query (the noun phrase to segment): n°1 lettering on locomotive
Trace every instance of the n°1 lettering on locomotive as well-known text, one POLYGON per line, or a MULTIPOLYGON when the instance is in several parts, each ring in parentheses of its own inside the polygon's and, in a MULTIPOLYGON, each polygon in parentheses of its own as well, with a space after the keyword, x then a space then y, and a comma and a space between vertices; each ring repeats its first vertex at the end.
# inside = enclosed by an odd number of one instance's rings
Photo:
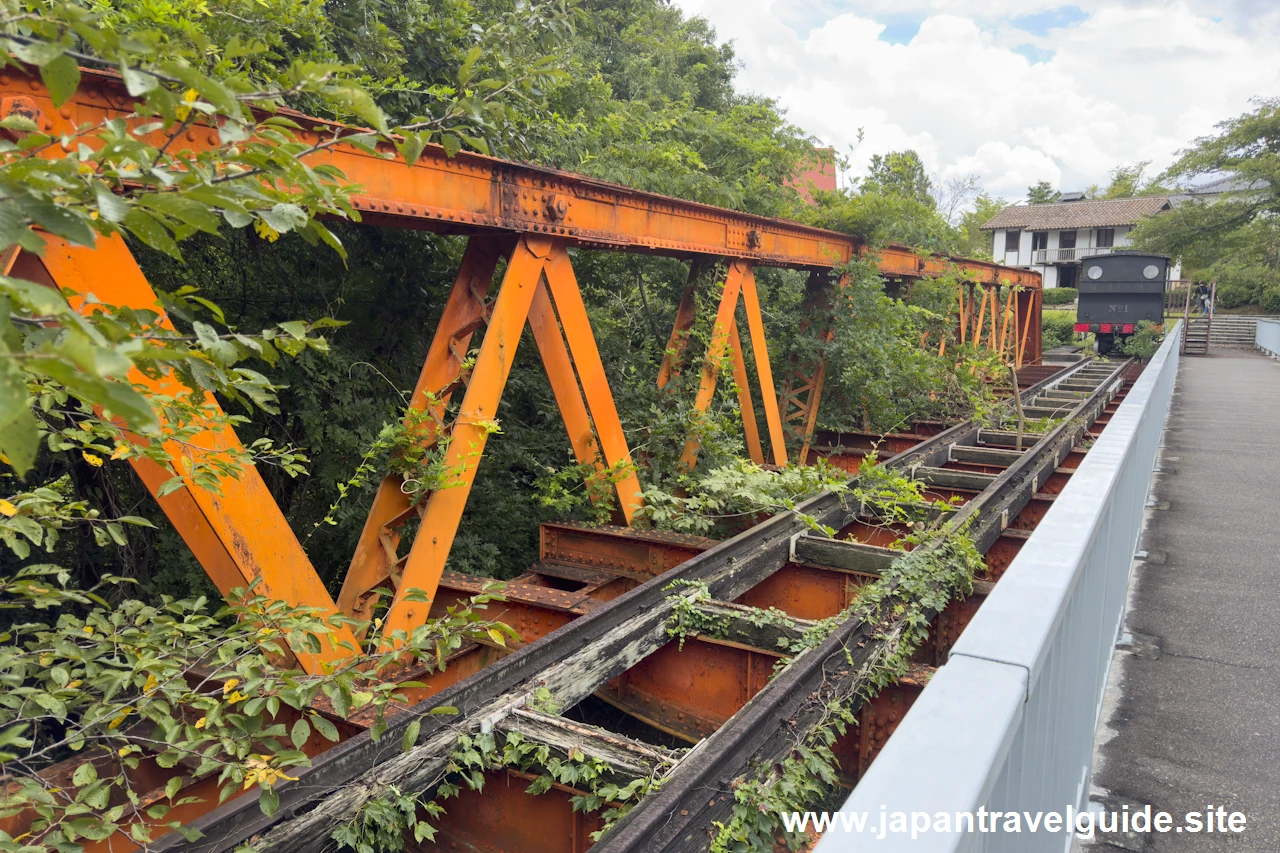
POLYGON ((1112 304, 1108 306, 1111 313, 1129 313, 1129 306, 1126 304, 1112 304))

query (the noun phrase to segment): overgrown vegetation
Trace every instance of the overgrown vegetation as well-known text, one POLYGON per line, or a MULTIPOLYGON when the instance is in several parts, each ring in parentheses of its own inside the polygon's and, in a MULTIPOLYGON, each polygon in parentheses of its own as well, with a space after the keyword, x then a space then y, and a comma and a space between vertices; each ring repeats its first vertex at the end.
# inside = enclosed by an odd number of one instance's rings
MULTIPOLYGON (((350 26, 343 7, 321 9, 281 0, 266 14, 251 4, 233 3, 216 11, 109 4, 101 9, 115 34, 156 35, 162 50, 225 87, 285 88, 315 78, 288 97, 308 111, 378 126, 423 125, 403 153, 428 140, 545 162, 651 190, 770 215, 796 216, 878 240, 895 239, 942 251, 964 249, 982 234, 946 220, 942 197, 910 151, 883 157, 869 180, 804 207, 788 181, 812 144, 766 100, 733 91, 733 53, 707 25, 655 0, 520 5, 477 3, 438 7, 412 2, 380 9, 371 26, 350 26)), ((233 330, 274 328, 300 317, 314 325, 334 316, 345 325, 326 334, 327 353, 308 348, 272 367, 273 409, 235 426, 248 445, 260 440, 259 470, 332 590, 336 591, 379 477, 399 455, 386 450, 387 430, 399 421, 463 251, 460 239, 334 223, 327 227, 348 258, 337 265, 289 230, 186 233, 181 260, 142 240, 132 248, 155 286, 219 303, 233 330), (308 457, 306 478, 288 456, 272 459, 271 448, 308 457)), ((727 372, 711 413, 695 418, 691 394, 718 293, 715 268, 699 277, 697 325, 684 378, 660 393, 653 383, 687 276, 687 266, 674 260, 579 251, 574 263, 630 445, 644 468, 643 485, 671 495, 745 457, 736 398, 727 372), (695 472, 678 471, 679 449, 692 430, 703 446, 695 472)), ((850 269, 852 284, 841 296, 822 415, 826 426, 886 430, 915 417, 958 417, 987 389, 983 368, 954 370, 956 349, 934 356, 953 310, 955 280, 918 284, 907 301, 890 300, 871 265, 850 269)), ((500 578, 516 575, 535 558, 538 522, 556 517, 605 518, 608 483, 596 478, 591 499, 574 482, 569 450, 532 341, 523 341, 498 415, 502 438, 489 443, 450 562, 451 569, 500 578), (509 531, 495 544, 489 530, 509 531)), ((99 553, 83 549, 82 535, 63 536, 52 557, 90 585, 103 572, 136 578, 144 589, 212 595, 203 573, 125 465, 96 466, 69 450, 40 454, 29 484, 59 483, 100 510, 145 519, 157 528, 99 553)), ((757 276, 775 371, 793 357, 806 364, 819 354, 815 318, 802 316, 803 274, 759 269, 757 276)), ((195 336, 195 321, 232 334, 197 305, 172 317, 180 335, 195 336)), ((161 86, 170 116, 183 109, 185 88, 161 86)), ((77 49, 109 53, 115 48, 96 35, 77 49)), ((284 227, 272 205, 303 202, 272 198, 261 215, 284 227)), ((189 116, 211 107, 201 94, 189 116)))
MULTIPOLYGON (((985 562, 964 529, 947 521, 949 505, 928 501, 919 482, 904 473, 879 467, 871 456, 861 468, 853 491, 860 501, 862 517, 904 525, 910 532, 894 546, 911 550, 893 562, 881 578, 861 588, 855 601, 838 615, 821 621, 785 650, 791 656, 817 649, 841 624, 864 624, 874 628, 871 639, 833 652, 843 656, 849 670, 835 669, 795 716, 810 722, 796 730, 795 742, 782 760, 735 784, 732 818, 719 826, 711 850, 736 853, 775 849, 776 839, 783 838, 793 851, 809 840, 807 835, 785 831, 781 814, 818 808, 838 797, 838 761, 832 746, 857 722, 857 710, 885 687, 904 678, 914 655, 927 638, 929 621, 953 599, 972 593, 974 576, 985 570, 985 562), (941 515, 928 513, 929 508, 945 510, 941 515)), ((694 604, 677 614, 670 631, 682 637, 693 632, 715 634, 717 625, 699 612, 694 604)))
MULTIPOLYGON (((332 592, 337 590, 382 473, 400 472, 415 502, 454 479, 440 458, 456 408, 407 414, 404 408, 462 255, 462 238, 358 226, 345 177, 315 157, 338 141, 374 153, 380 139, 412 162, 428 143, 542 162, 653 191, 941 251, 982 250, 978 223, 928 178, 913 151, 880 157, 867 181, 805 204, 791 183, 814 143, 768 100, 733 90, 734 54, 707 25, 658 0, 427 3, 416 0, 359 8, 297 0, 29 5, 2 0, 6 62, 37 68, 58 107, 76 91, 83 65, 115 71, 138 103, 135 117, 52 137, 20 114, 0 121, 0 247, 41 252, 48 238, 86 247, 123 239, 161 296, 156 310, 105 305, 90 293, 72 301, 19 275, 0 277, 0 536, 6 554, 0 598, 0 749, 8 778, 0 816, 35 815, 25 835, 0 837, 6 849, 70 849, 122 829, 142 844, 151 837, 131 808, 165 826, 179 789, 170 781, 163 801, 144 803, 128 782, 145 749, 167 770, 226 783, 223 794, 257 784, 263 810, 275 808, 274 786, 336 734, 336 721, 358 711, 379 735, 396 690, 379 677, 391 660, 369 645, 317 675, 303 676, 294 659, 326 654, 342 630, 364 637, 366 625, 248 591, 219 606, 213 586, 131 468, 160 466, 163 496, 184 488, 216 492, 251 465, 261 475, 332 592), (350 123, 319 141, 302 141, 284 106, 350 123), (206 449, 200 432, 235 428, 245 450, 206 449), (216 128, 217 144, 197 154, 183 147, 187 130, 216 128), (40 774, 65 758, 80 759, 68 786, 40 774)), ((697 315, 683 371, 661 391, 653 383, 690 270, 675 259, 577 251, 573 263, 649 504, 643 521, 664 528, 726 537, 761 515, 790 510, 821 488, 843 488, 844 475, 824 465, 775 471, 744 461, 742 413, 728 363, 709 411, 691 406, 724 272, 709 264, 695 274, 697 315), (692 470, 678 461, 690 435, 702 448, 692 470)), ((920 418, 958 418, 989 409, 1004 371, 992 356, 954 341, 956 277, 921 283, 895 300, 869 261, 847 267, 825 343, 826 314, 805 314, 803 273, 757 270, 772 365, 829 363, 822 425, 884 432, 920 418)), ((520 346, 488 450, 448 567, 498 579, 518 574, 535 558, 538 521, 566 516, 605 520, 616 470, 589 472, 574 464, 532 341, 520 346)), ((560 765, 508 738, 500 760, 487 747, 456 765, 465 778, 496 762, 587 787, 587 810, 633 803, 654 780, 610 787, 573 756, 560 765)), ((488 593, 398 638, 407 654, 434 670, 468 638, 504 643, 511 630, 482 616, 488 593)), ((375 847, 423 803, 399 796, 345 840, 375 847)))
POLYGON ((1139 358, 1143 360, 1148 360, 1154 356, 1163 341, 1163 331, 1150 321, 1142 321, 1139 325, 1134 334, 1123 340, 1119 348, 1122 353, 1139 358))
POLYGON ((406 701, 390 671, 413 658, 427 673, 443 670, 446 658, 466 640, 516 637, 511 628, 482 616, 494 593, 482 594, 415 629, 398 652, 378 653, 374 645, 361 650, 340 644, 334 633, 342 626, 363 634, 368 625, 310 607, 293 607, 240 589, 225 606, 164 596, 156 603, 125 597, 113 605, 103 597, 125 581, 108 576, 99 587, 82 590, 69 586, 69 573, 51 566, 30 566, 0 581, 0 610, 32 615, 11 620, 0 654, 0 759, 6 782, 0 794, 0 817, 21 820, 19 839, 0 832, 0 847, 16 850, 66 850, 122 832, 141 845, 168 828, 195 837, 168 813, 200 797, 178 794, 195 781, 210 780, 221 790, 220 798, 257 785, 260 808, 270 815, 279 803, 274 786, 340 734, 336 722, 359 712, 376 739, 386 730, 386 712, 393 703, 406 701), (327 648, 345 651, 345 660, 311 677, 291 664, 294 652, 319 655, 327 648), (137 789, 137 772, 143 761, 172 772, 158 800, 153 790, 137 789), (69 780, 41 773, 63 759, 74 763, 69 780))
MULTIPOLYGON (((667 772, 672 769, 685 750, 670 751, 660 747, 651 747, 652 774, 631 779, 621 778, 610 762, 571 746, 567 752, 554 750, 547 744, 526 737, 516 730, 460 733, 455 747, 430 796, 410 796, 393 787, 367 802, 356 819, 336 829, 331 837, 341 845, 358 853, 375 853, 403 849, 405 836, 412 836, 416 842, 435 841, 437 830, 431 823, 447 811, 446 802, 463 792, 483 790, 492 773, 508 770, 533 778, 524 792, 535 797, 546 793, 556 786, 579 791, 568 799, 573 810, 598 815, 603 826, 591 834, 595 841, 641 799, 659 788, 667 772)), ((556 712, 554 698, 542 687, 537 698, 549 715, 556 712)), ((412 723, 402 745, 409 750, 417 739, 417 723, 412 723)))
POLYGON ((1074 328, 1076 317, 1075 313, 1070 311, 1045 311, 1042 316, 1042 347, 1045 351, 1058 346, 1070 345, 1076 342, 1074 328))

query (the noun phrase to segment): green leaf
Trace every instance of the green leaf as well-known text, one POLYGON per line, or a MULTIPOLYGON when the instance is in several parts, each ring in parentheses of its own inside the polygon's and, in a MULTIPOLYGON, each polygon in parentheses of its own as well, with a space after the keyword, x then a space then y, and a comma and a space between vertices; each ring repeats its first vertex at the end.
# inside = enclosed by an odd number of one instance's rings
POLYGON ((262 211, 258 214, 265 223, 275 230, 284 233, 305 226, 309 218, 301 208, 294 204, 276 203, 270 211, 262 211))
POLYGON ((370 94, 362 88, 353 86, 329 86, 322 89, 323 93, 344 106, 357 118, 366 122, 374 129, 384 134, 389 132, 385 116, 370 94))
POLYGON ((42 42, 30 44, 20 44, 12 42, 7 42, 6 46, 10 49, 14 56, 24 62, 41 67, 46 65, 65 54, 68 45, 57 42, 42 42))
POLYGON ((318 714, 311 714, 310 719, 312 726, 324 736, 328 740, 336 743, 339 739, 339 733, 337 727, 330 721, 326 718, 318 714))
POLYGON ((484 138, 461 134, 463 141, 472 148, 481 153, 487 155, 491 154, 488 142, 484 138))
POLYGON ((265 815, 269 816, 273 815, 279 806, 279 794, 271 787, 263 787, 260 792, 259 799, 259 805, 261 810, 265 815))
POLYGON ((425 147, 427 139, 427 134, 419 133, 409 133, 398 147, 401 154, 404 158, 407 166, 411 167, 416 163, 425 147))
POLYGON ((77 787, 82 787, 88 785, 97 780, 98 776, 96 769, 92 762, 86 761, 78 766, 73 775, 72 780, 73 784, 77 787))
POLYGON ((34 463, 39 445, 38 423, 31 409, 25 379, 22 372, 11 359, 0 357, 0 452, 6 455, 12 467, 19 477, 24 477, 34 463))
POLYGON ((459 69, 458 76, 458 80, 460 88, 465 88, 473 76, 475 63, 482 56, 482 48, 479 46, 473 46, 466 55, 459 69))
POLYGON ((301 749, 311 735, 311 727, 306 718, 300 718, 294 724, 291 729, 290 737, 293 744, 297 749, 301 749))
POLYGON ((174 476, 162 484, 157 490, 157 497, 164 497, 184 487, 185 483, 184 479, 180 476, 174 476))
POLYGON ((27 133, 40 131, 38 125, 29 117, 20 113, 13 113, 0 120, 0 128, 27 133))
POLYGON ((139 208, 133 207, 120 223, 145 244, 176 259, 181 261, 181 254, 169 231, 153 216, 139 208))
POLYGON ((278 324, 280 328, 296 339, 302 339, 306 337, 306 325, 301 321, 286 321, 278 324))
POLYGON ((441 142, 447 157, 451 159, 459 152, 462 146, 461 139, 456 135, 452 133, 445 133, 442 137, 441 142))
POLYGON ((402 740, 402 751, 406 752, 413 748, 417 742, 420 730, 420 720, 415 719, 407 727, 402 740))
POLYGON ((165 796, 171 799, 178 793, 182 786, 183 779, 180 775, 172 778, 166 783, 165 792, 165 796))
POLYGON ((72 97, 79 85, 81 77, 79 69, 75 60, 64 53, 41 67, 41 77, 49 91, 55 107, 60 107, 72 97))
POLYGON ((27 233, 27 217, 14 202, 6 200, 0 203, 0 248, 6 248, 20 242, 27 233))
POLYGON ((105 184, 95 183, 94 190, 99 213, 102 219, 114 223, 121 222, 127 215, 130 209, 128 202, 113 193, 105 184))
POLYGON ((88 247, 94 246, 96 235, 87 216, 83 216, 66 207, 48 200, 29 197, 19 198, 19 203, 26 216, 46 230, 71 242, 88 247))
POLYGON ((174 218, 201 231, 217 235, 220 224, 217 215, 208 209, 205 204, 184 196, 172 193, 151 193, 143 196, 140 203, 147 207, 174 218))
POLYGON ((122 64, 119 69, 129 95, 136 97, 140 97, 155 89, 159 84, 158 79, 151 74, 122 64))

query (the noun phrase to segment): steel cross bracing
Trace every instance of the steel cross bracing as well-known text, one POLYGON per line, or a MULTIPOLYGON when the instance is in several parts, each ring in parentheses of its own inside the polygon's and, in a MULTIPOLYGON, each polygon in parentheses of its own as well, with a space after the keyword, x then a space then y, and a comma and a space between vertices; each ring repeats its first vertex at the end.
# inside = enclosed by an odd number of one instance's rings
MULTIPOLYGON (((257 582, 262 595, 365 618, 379 589, 395 595, 382 632, 413 628, 435 610, 478 591, 478 580, 443 570, 523 328, 530 327, 578 461, 626 471, 630 455, 572 267, 571 247, 664 254, 725 267, 722 293, 694 407, 704 411, 713 396, 721 357, 730 355, 744 413, 753 411, 742 334, 751 349, 767 433, 768 455, 750 413, 746 417, 748 450, 757 462, 789 463, 783 429, 800 421, 801 463, 809 458, 825 364, 791 366, 777 394, 752 270, 759 264, 809 270, 813 282, 826 283, 827 272, 866 250, 858 240, 838 233, 644 193, 569 174, 463 153, 452 159, 430 146, 412 168, 341 146, 322 155, 365 189, 355 202, 368 223, 470 235, 466 253, 423 366, 410 406, 438 417, 454 399, 461 413, 448 428, 450 458, 462 482, 413 504, 396 476, 382 481, 337 601, 331 598, 255 469, 222 483, 220 496, 190 486, 156 499, 222 593, 257 582), (421 533, 405 548, 400 531, 416 518, 421 533), (423 589, 431 604, 405 600, 409 589, 423 589), (746 322, 740 330, 735 315, 740 301, 746 322), (505 260, 505 272, 495 288, 494 271, 505 260)), ((715 543, 690 537, 570 525, 546 525, 543 531, 543 562, 516 582, 502 615, 528 643, 569 623, 609 610, 605 603, 703 553, 715 543)), ((103 239, 91 250, 50 237, 43 257, 21 251, 5 259, 12 274, 61 288, 75 303, 91 294, 107 305, 157 308, 156 295, 121 238, 103 239)), ((884 275, 908 279, 959 271, 995 304, 1003 285, 1023 331, 1013 357, 1033 362, 1039 358, 1039 275, 1025 270, 889 246, 874 255, 884 275)), ((33 115, 44 132, 56 134, 129 113, 130 101, 116 77, 88 70, 73 100, 56 110, 39 80, 10 69, 0 76, 0 110, 33 115)), ((424 687, 405 690, 416 701, 483 671, 506 651, 470 645, 424 687)), ((223 429, 169 449, 176 466, 190 452, 218 453, 239 444, 233 430, 223 429)), ((297 649, 298 662, 311 673, 354 648, 358 639, 343 628, 318 655, 297 649)), ((691 289, 673 330, 673 357, 661 368, 660 384, 681 369, 693 305, 691 289)), ((639 708, 621 688, 599 695, 637 716, 679 732, 682 720, 639 708)), ((620 519, 628 523, 641 501, 635 476, 616 476, 620 519)), ((144 459, 130 462, 153 495, 171 475, 161 466, 144 459)), ((217 130, 194 125, 179 142, 193 148, 217 144, 217 130)), ((313 141, 334 126, 296 115, 313 141)), ((133 379, 169 395, 183 390, 169 380, 158 383, 137 373, 133 379)), ((855 593, 857 584, 844 576, 841 601, 855 593)), ((820 452, 837 460, 857 458, 825 446, 820 452)), ((697 444, 685 448, 686 465, 695 462, 697 444)), ((446 437, 429 429, 421 437, 426 443, 446 437)))
MULTIPOLYGON (((630 457, 567 251, 572 246, 655 252, 710 260, 728 258, 728 273, 694 407, 704 411, 714 394, 719 358, 729 349, 746 411, 752 404, 734 311, 740 294, 744 305, 774 465, 787 464, 783 430, 799 391, 789 379, 779 410, 752 269, 756 263, 824 270, 845 262, 863 248, 858 241, 842 234, 648 194, 574 175, 463 153, 450 160, 439 147, 429 147, 411 169, 350 148, 337 147, 320 154, 365 190, 355 201, 369 223, 473 234, 423 368, 411 405, 441 413, 454 392, 462 395, 460 415, 451 428, 449 460, 460 471, 459 484, 412 506, 396 476, 382 482, 336 603, 329 597, 257 473, 251 470, 218 501, 192 487, 159 500, 222 593, 258 578, 263 595, 363 617, 382 587, 396 594, 383 628, 384 635, 421 624, 430 608, 404 600, 405 590, 417 589, 434 598, 522 330, 531 327, 578 461, 625 468, 630 457), (415 518, 424 533, 401 555, 400 529, 415 518), (474 367, 463 373, 462 366, 476 332, 483 333, 474 367), (504 257, 508 264, 497 294, 490 294, 494 268, 504 257)), ((51 238, 44 262, 25 255, 17 261, 33 275, 79 295, 93 294, 106 304, 153 308, 158 300, 124 243, 116 236, 90 252, 51 238)), ((55 110, 40 80, 11 70, 0 76, 4 109, 32 115, 45 132, 55 134, 127 114, 131 101, 114 75, 88 70, 74 98, 55 110)), ((919 255, 901 246, 879 250, 879 264, 889 275, 935 275, 954 268, 981 284, 1038 288, 1038 274, 979 261, 919 255)), ((616 479, 622 518, 628 522, 640 504, 638 481, 630 474, 616 479)), ((218 144, 216 128, 192 126, 179 142, 194 148, 218 144)), ((821 364, 813 373, 804 420, 811 432, 820 393, 821 364)), ((134 466, 153 493, 165 478, 160 466, 139 462, 134 466)), ((749 450, 756 461, 766 461, 752 417, 746 417, 749 450)), ((238 442, 232 430, 206 436, 209 453, 238 442)), ((318 140, 330 124, 296 115, 306 127, 302 138, 318 140)), ((299 655, 309 672, 342 652, 329 648, 319 656, 299 655)), ((692 324, 691 298, 677 321, 677 336, 692 324)), ((698 446, 690 440, 683 459, 692 466, 698 446)), ((662 383, 678 365, 664 365, 662 383)))
MULTIPOLYGON (((661 695, 671 711, 665 721, 695 747, 685 756, 675 756, 661 789, 643 800, 597 844, 606 851, 705 850, 715 821, 724 821, 733 802, 732 783, 751 767, 767 766, 785 756, 819 716, 811 698, 829 693, 854 694, 868 662, 885 652, 884 627, 848 619, 820 646, 790 661, 773 680, 762 676, 748 694, 717 696, 715 679, 703 677, 696 692, 683 685, 715 654, 737 661, 737 673, 750 673, 753 655, 773 663, 780 659, 775 637, 802 632, 811 622, 761 624, 749 602, 770 602, 815 619, 835 614, 851 599, 829 590, 874 579, 899 552, 862 543, 814 537, 794 516, 778 516, 686 560, 670 572, 586 614, 542 643, 532 644, 421 704, 395 722, 379 744, 363 735, 319 757, 297 783, 280 788, 282 810, 268 820, 250 803, 230 803, 198 824, 207 837, 189 848, 202 851, 229 850, 252 836, 256 851, 316 849, 385 784, 403 792, 430 791, 444 771, 459 733, 492 726, 501 731, 526 725, 518 710, 542 686, 569 706, 635 678, 635 694, 661 695), (678 598, 693 589, 670 585, 675 580, 704 582, 716 601, 699 605, 732 625, 726 638, 689 637, 680 653, 666 630, 678 598), (422 722, 417 748, 401 753, 399 739, 410 718, 422 722), (462 711, 459 717, 431 716, 429 709, 448 704, 462 711), (675 662, 682 654, 694 658, 683 669, 675 662), (855 667, 848 666, 845 649, 853 652, 855 667), (645 665, 664 656, 661 667, 645 665)), ((956 528, 966 523, 989 568, 969 600, 954 602, 935 619, 933 634, 913 675, 860 709, 858 730, 836 742, 842 772, 851 783, 869 765, 907 708, 933 663, 939 662, 1085 453, 1079 442, 1097 434, 1117 406, 1131 363, 1099 365, 1081 364, 1025 392, 1027 406, 1046 409, 1064 420, 1025 451, 1014 449, 1017 436, 967 423, 951 427, 885 463, 925 481, 934 496, 958 495, 965 502, 949 523, 956 528)), ((599 824, 571 810, 566 798, 528 796, 518 779, 496 769, 485 789, 447 802, 437 846, 557 851, 599 824), (569 826, 579 834, 556 834, 569 826)), ((857 537, 868 521, 829 493, 803 505, 802 511, 857 537)), ((621 737, 604 729, 578 724, 574 745, 594 756, 621 737)))

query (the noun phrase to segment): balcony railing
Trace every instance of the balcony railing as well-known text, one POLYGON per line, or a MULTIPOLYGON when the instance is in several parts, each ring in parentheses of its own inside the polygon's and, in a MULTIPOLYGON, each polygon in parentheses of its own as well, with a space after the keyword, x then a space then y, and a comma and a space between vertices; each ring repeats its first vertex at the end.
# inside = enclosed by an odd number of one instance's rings
POLYGON ((1072 248, 1044 249, 1034 251, 1034 263, 1039 264, 1068 262, 1073 262, 1089 257, 1108 254, 1113 251, 1115 247, 1074 247, 1072 248))

